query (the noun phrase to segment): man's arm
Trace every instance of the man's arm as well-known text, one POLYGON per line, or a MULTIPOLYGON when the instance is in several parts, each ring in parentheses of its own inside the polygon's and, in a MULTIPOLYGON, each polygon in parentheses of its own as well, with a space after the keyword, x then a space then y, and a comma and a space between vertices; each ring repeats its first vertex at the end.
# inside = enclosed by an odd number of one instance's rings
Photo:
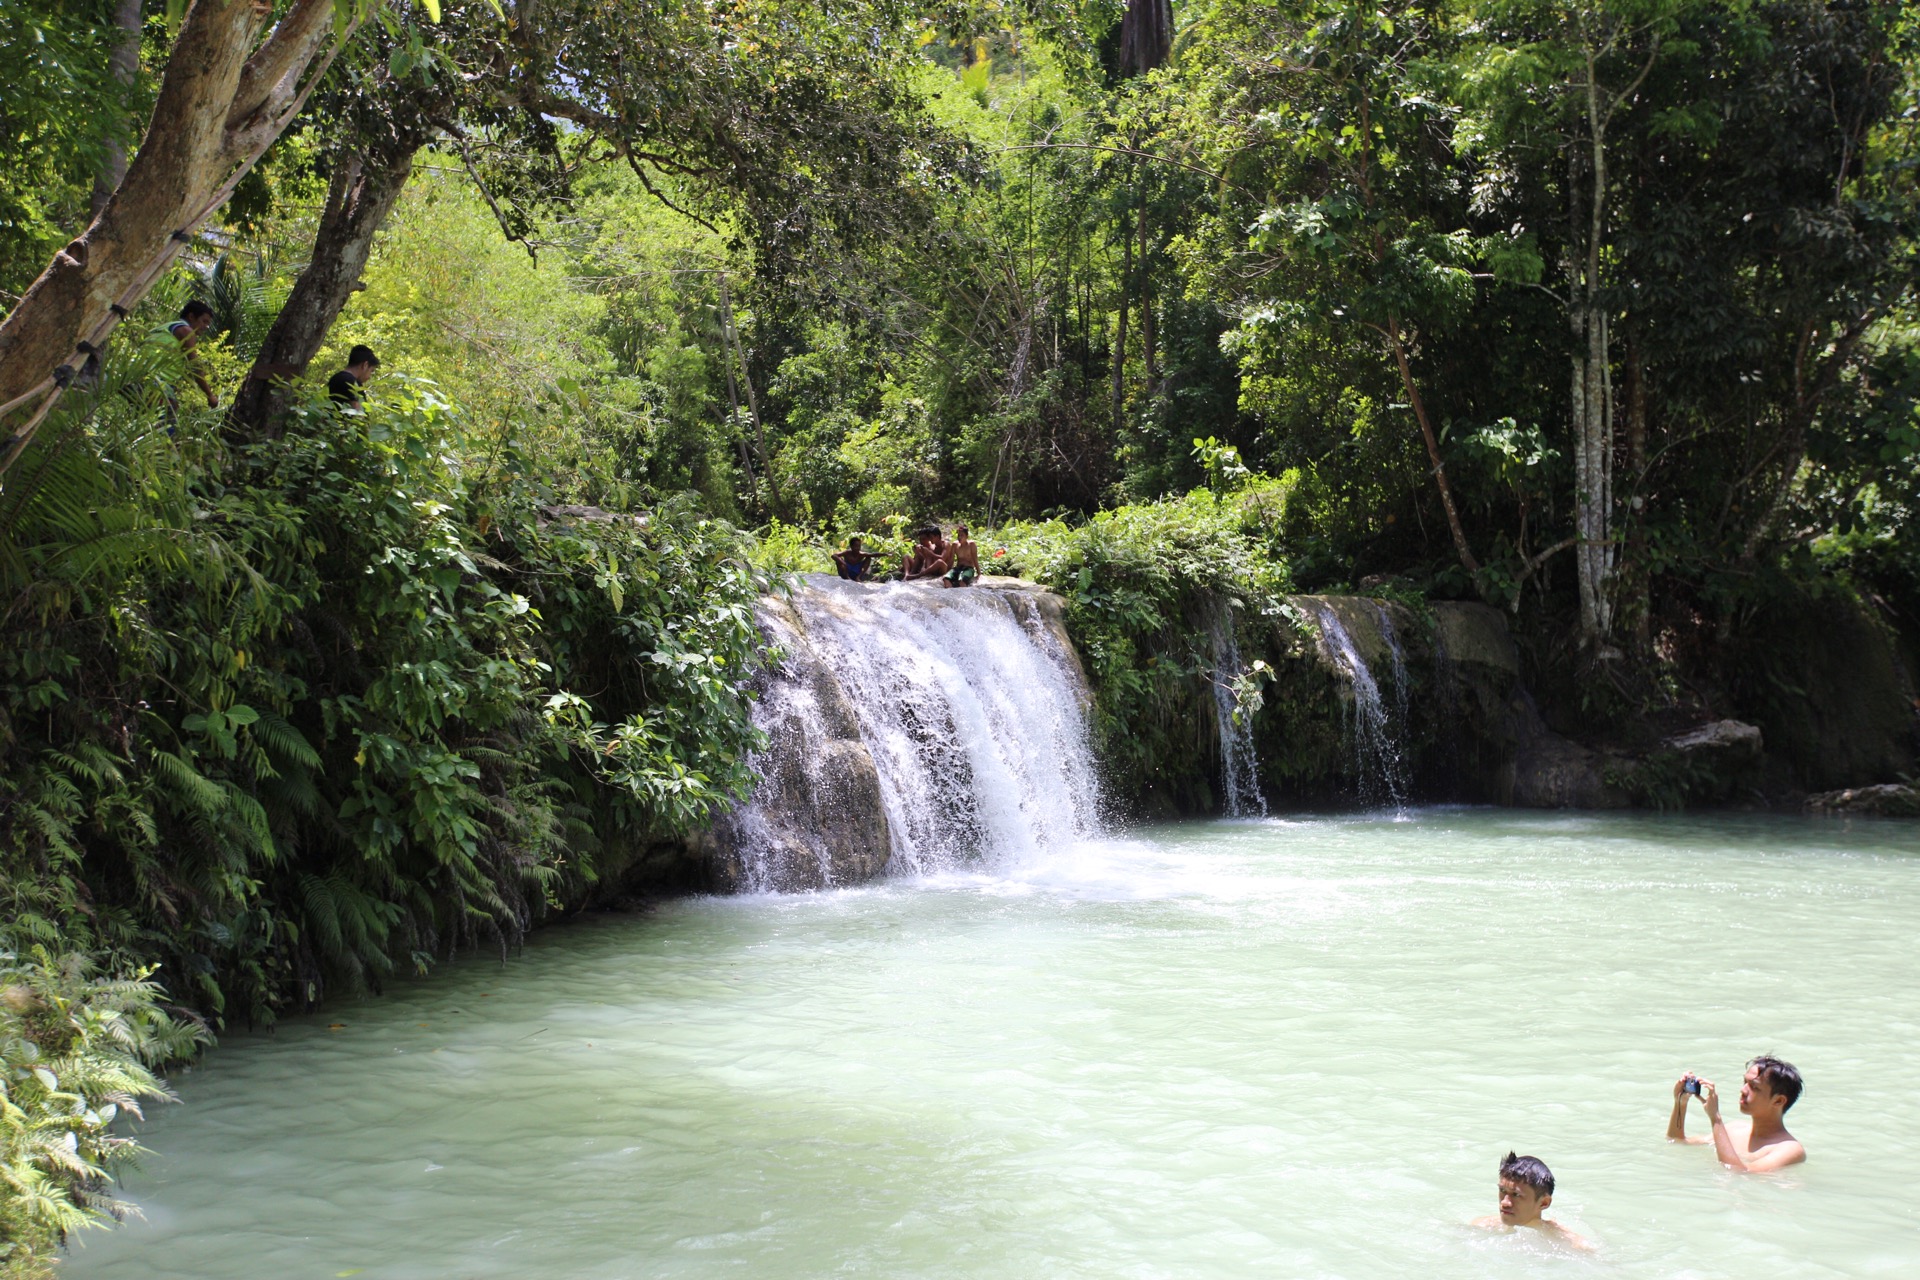
POLYGON ((1684 1087, 1688 1080, 1695 1078, 1690 1072, 1677 1079, 1673 1087, 1673 1103, 1667 1133, 1667 1140, 1678 1143, 1701 1145, 1705 1143, 1705 1139, 1689 1138, 1685 1132, 1685 1121, 1689 1096, 1684 1087))
POLYGON ((1774 1171, 1805 1159, 1804 1148, 1795 1140, 1790 1139, 1769 1146, 1760 1152, 1743 1156, 1719 1114, 1717 1093, 1711 1082, 1701 1081, 1702 1103, 1712 1129, 1712 1138, 1717 1160, 1732 1171, 1754 1173, 1774 1171))

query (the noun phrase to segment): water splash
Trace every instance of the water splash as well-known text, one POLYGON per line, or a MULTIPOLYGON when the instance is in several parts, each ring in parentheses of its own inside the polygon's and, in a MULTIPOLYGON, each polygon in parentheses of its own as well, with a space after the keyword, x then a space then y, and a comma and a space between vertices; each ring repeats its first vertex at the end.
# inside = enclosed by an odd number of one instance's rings
POLYGON ((870 877, 881 860, 889 873, 922 874, 1060 849, 1100 829, 1100 793, 1085 720, 1086 684, 1070 645, 1033 590, 985 586, 955 591, 908 583, 879 587, 812 576, 785 606, 770 606, 762 622, 787 655, 756 709, 756 722, 769 733, 769 748, 753 762, 762 779, 752 799, 721 831, 741 870, 738 887, 759 890, 822 887, 870 877))
POLYGON ((1209 619, 1214 670, 1211 679, 1218 733, 1224 812, 1229 817, 1266 816, 1269 808, 1260 787, 1257 751, 1253 737, 1251 715, 1238 715, 1234 683, 1245 671, 1235 636, 1232 606, 1221 598, 1209 619))
MULTIPOLYGON (((1312 610, 1329 654, 1348 682, 1353 694, 1351 727, 1355 745, 1359 792, 1362 803, 1405 809, 1409 789, 1406 763, 1376 680, 1338 614, 1326 605, 1315 605, 1312 610)), ((1399 660, 1397 638, 1390 642, 1390 649, 1399 660)), ((1399 685, 1404 688, 1404 665, 1399 666, 1399 685)))

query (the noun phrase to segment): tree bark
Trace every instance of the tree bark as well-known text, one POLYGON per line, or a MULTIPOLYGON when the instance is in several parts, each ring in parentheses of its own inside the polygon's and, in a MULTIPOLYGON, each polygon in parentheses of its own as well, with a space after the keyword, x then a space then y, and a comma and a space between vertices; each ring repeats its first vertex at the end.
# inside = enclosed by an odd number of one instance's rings
POLYGON ((1630 330, 1626 340, 1626 462, 1631 490, 1627 520, 1626 552, 1620 565, 1622 609, 1632 629, 1632 648, 1635 659, 1646 662, 1652 658, 1650 577, 1645 560, 1645 484, 1647 472, 1648 411, 1645 375, 1639 345, 1630 330))
MULTIPOLYGON (((1606 115, 1601 106, 1595 55, 1589 45, 1586 61, 1586 103, 1588 122, 1588 156, 1586 226, 1582 229, 1577 194, 1574 199, 1572 229, 1585 240, 1572 256, 1573 276, 1569 283, 1569 311, 1573 351, 1571 357, 1571 414, 1574 432, 1576 562, 1582 644, 1602 646, 1612 624, 1611 578, 1615 557, 1612 523, 1612 491, 1614 416, 1609 360, 1609 320, 1601 296, 1600 261, 1604 236, 1607 181, 1606 115)), ((1570 193, 1580 189, 1577 163, 1570 174, 1570 193)))
MULTIPOLYGON (((116 0, 113 19, 116 36, 108 62, 110 76, 123 90, 131 87, 137 74, 143 18, 141 0, 116 0)), ((97 218, 125 176, 127 168, 127 150, 124 136, 116 129, 107 138, 101 166, 95 177, 89 212, 89 221, 97 218)))
POLYGON ((1173 30, 1173 24, 1170 0, 1127 0, 1122 20, 1120 61, 1123 69, 1129 75, 1146 73, 1164 64, 1170 56, 1173 30))
POLYGON ((1128 338, 1130 297, 1133 271, 1133 236, 1124 231, 1121 238, 1124 246, 1123 269, 1120 284, 1120 302, 1115 340, 1112 349, 1110 367, 1110 393, 1113 428, 1117 434, 1124 426, 1125 382, 1125 367, 1128 338))
POLYGON ((15 460, 84 352, 79 343, 98 348, 120 317, 144 296, 191 233, 226 200, 234 183, 292 120, 312 83, 302 77, 331 38, 334 0, 295 0, 264 43, 258 43, 267 10, 242 0, 194 0, 168 59, 152 120, 124 179, 87 231, 60 251, 0 326, 0 405, 29 416, 0 447, 0 472, 15 460))
POLYGON ((1479 587, 1480 568, 1464 532, 1438 446, 1437 437, 1412 372, 1399 322, 1395 317, 1386 332, 1387 345, 1394 358, 1402 383, 1420 428, 1457 556, 1479 587))
POLYGON ((377 232, 384 224, 409 179, 416 153, 402 145, 397 155, 345 155, 335 167, 310 259, 266 336, 247 379, 236 396, 229 419, 244 433, 260 437, 278 435, 277 421, 283 409, 281 390, 285 380, 303 375, 343 309, 359 286, 377 232))

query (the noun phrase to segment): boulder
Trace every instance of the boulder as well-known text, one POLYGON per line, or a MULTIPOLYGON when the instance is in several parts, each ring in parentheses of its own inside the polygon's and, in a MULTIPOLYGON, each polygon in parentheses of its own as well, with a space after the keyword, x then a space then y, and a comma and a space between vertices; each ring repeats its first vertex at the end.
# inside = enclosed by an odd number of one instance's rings
POLYGON ((1757 726, 1727 719, 1707 723, 1663 740, 1660 750, 1714 763, 1716 767, 1737 769, 1759 760, 1763 750, 1763 734, 1757 726))
POLYGON ((1811 795, 1805 800, 1805 811, 1811 814, 1830 816, 1851 816, 1920 817, 1920 788, 1902 784, 1879 784, 1870 786, 1838 790, 1811 795))

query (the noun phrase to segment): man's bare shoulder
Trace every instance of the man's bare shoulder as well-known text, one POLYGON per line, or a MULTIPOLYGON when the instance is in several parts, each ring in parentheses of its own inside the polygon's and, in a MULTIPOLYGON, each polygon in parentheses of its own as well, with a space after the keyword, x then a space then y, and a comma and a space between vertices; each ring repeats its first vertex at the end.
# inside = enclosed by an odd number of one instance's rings
POLYGON ((1540 1226, 1542 1233, 1562 1246, 1582 1252, 1592 1252, 1598 1247, 1591 1241, 1556 1222, 1543 1220, 1540 1226))
POLYGON ((1802 1143, 1789 1134, 1752 1150, 1746 1165, 1750 1171, 1763 1172, 1784 1168, 1803 1162, 1807 1159, 1807 1153, 1802 1143))

